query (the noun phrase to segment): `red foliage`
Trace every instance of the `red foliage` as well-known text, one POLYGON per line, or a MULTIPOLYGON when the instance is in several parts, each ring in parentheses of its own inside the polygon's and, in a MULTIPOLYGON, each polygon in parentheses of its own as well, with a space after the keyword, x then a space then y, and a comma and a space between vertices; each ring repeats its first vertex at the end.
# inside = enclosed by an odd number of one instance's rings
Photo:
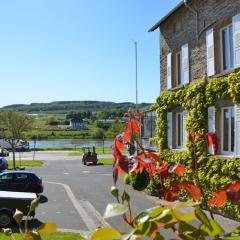
POLYGON ((228 200, 230 200, 239 205, 240 203, 240 181, 236 181, 238 182, 227 184, 224 188, 224 189, 213 193, 214 197, 208 202, 208 206, 209 206, 216 205, 214 206, 220 207, 228 200))
POLYGON ((180 164, 174 164, 176 165, 172 165, 169 169, 170 174, 171 173, 174 172, 179 176, 183 176, 186 171, 186 167, 180 164))
POLYGON ((208 206, 210 206, 214 205, 218 207, 221 207, 225 202, 228 198, 226 193, 225 190, 221 190, 217 192, 215 192, 211 193, 215 196, 209 201, 208 202, 208 206))
POLYGON ((166 165, 162 167, 157 170, 157 174, 158 174, 163 184, 165 182, 169 175, 169 171, 170 165, 166 165))
POLYGON ((153 159, 159 163, 162 164, 164 163, 163 160, 161 160, 159 156, 156 154, 152 152, 147 152, 146 154, 147 158, 153 159))
POLYGON ((188 194, 190 196, 196 201, 200 200, 202 196, 201 189, 194 185, 186 181, 181 181, 183 182, 178 181, 174 181, 171 185, 169 189, 165 192, 164 197, 167 201, 173 201, 177 200, 177 198, 181 189, 185 190, 188 194))

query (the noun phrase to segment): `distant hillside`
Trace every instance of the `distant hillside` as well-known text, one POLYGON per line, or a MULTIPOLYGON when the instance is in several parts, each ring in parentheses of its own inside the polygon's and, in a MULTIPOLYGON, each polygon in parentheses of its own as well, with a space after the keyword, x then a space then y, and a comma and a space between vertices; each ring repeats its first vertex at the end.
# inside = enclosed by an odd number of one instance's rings
MULTIPOLYGON (((45 103, 32 103, 28 105, 26 104, 19 104, 9 105, 2 108, 0 108, 0 110, 12 110, 21 111, 34 114, 46 113, 50 114, 53 113, 66 114, 71 112, 80 111, 119 111, 126 112, 129 108, 130 107, 134 108, 135 104, 130 102, 116 103, 112 102, 92 101, 55 101, 57 102, 45 103)), ((144 108, 146 108, 152 104, 149 103, 142 103, 138 105, 139 109, 144 108)))

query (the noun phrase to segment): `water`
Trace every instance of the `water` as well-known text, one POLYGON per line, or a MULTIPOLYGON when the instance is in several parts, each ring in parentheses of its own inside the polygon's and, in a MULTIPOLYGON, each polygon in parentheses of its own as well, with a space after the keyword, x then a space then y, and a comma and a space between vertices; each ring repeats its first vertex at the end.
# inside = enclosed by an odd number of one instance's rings
MULTIPOLYGON (((40 148, 44 149, 49 148, 54 148, 58 149, 63 148, 79 148, 88 146, 103 147, 103 141, 101 140, 93 140, 89 139, 85 140, 81 139, 50 139, 46 140, 37 140, 35 148, 40 148)), ((105 140, 104 143, 104 147, 111 147, 113 143, 113 141, 111 140, 105 140)), ((30 148, 34 148, 34 141, 30 140, 29 143, 30 144, 30 148)))
MULTIPOLYGON (((37 140, 35 148, 39 148, 43 149, 50 148, 58 149, 65 148, 78 148, 90 146, 101 147, 103 147, 103 140, 89 139, 49 139, 47 140, 37 140)), ((156 146, 149 144, 147 140, 142 140, 142 143, 144 147, 156 148, 156 146)), ((104 143, 104 147, 111 147, 113 143, 113 140, 105 140, 104 143)), ((30 146, 30 150, 34 148, 34 141, 30 140, 29 142, 30 146)))

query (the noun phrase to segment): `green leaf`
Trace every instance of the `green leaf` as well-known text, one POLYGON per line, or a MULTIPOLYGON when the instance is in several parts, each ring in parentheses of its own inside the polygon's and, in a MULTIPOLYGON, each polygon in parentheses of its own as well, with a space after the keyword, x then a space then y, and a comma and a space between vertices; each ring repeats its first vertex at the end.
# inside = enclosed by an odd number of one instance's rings
POLYGON ((122 195, 122 200, 123 204, 125 201, 129 202, 130 201, 130 197, 128 193, 125 191, 124 191, 122 195))
POLYGON ((101 228, 96 230, 93 234, 91 239, 94 240, 113 240, 117 239, 121 237, 121 233, 115 229, 110 227, 105 227, 107 228, 101 228))
POLYGON ((189 224, 185 222, 180 222, 179 225, 179 231, 182 233, 187 233, 185 232, 192 233, 197 230, 196 228, 189 224))
POLYGON ((196 218, 195 214, 193 212, 185 214, 182 213, 176 210, 173 210, 175 217, 179 220, 185 222, 189 222, 195 220, 196 218))
POLYGON ((224 233, 224 231, 220 225, 214 220, 210 220, 209 223, 210 221, 210 227, 211 225, 210 229, 207 225, 203 224, 200 227, 200 228, 206 235, 207 236, 214 236, 224 233))
POLYGON ((135 218, 134 223, 137 225, 141 224, 147 221, 148 219, 149 221, 149 213, 147 212, 143 212, 141 213, 135 218))
POLYGON ((147 212, 149 213, 149 217, 152 218, 156 218, 161 215, 164 210, 169 209, 166 207, 153 207, 155 208, 148 209, 147 212))
POLYGON ((108 204, 104 213, 104 218, 108 218, 121 215, 127 212, 128 210, 127 206, 122 204, 116 203, 111 203, 109 204, 108 204))
POLYGON ((152 222, 148 222, 150 221, 146 222, 145 222, 139 225, 138 226, 138 230, 136 231, 136 235, 140 235, 144 237, 147 236, 151 235, 153 232, 153 231, 157 229, 157 227, 156 223, 152 222))
POLYGON ((56 232, 57 228, 56 224, 55 223, 47 222, 42 224, 37 228, 37 231, 41 234, 45 234, 45 233, 49 234, 47 233, 52 233, 56 232))
POLYGON ((211 225, 209 220, 208 218, 201 208, 195 208, 195 214, 198 219, 210 229, 211 229, 211 225))

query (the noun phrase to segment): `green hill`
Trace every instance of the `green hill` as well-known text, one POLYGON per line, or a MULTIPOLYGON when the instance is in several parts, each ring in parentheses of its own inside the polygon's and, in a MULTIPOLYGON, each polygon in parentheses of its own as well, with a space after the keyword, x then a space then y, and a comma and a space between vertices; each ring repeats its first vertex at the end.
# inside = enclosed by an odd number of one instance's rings
MULTIPOLYGON (((116 103, 112 102, 94 101, 55 101, 57 102, 45 103, 40 103, 22 104, 18 104, 10 105, 0 108, 0 111, 7 110, 11 110, 22 111, 33 114, 38 114, 42 113, 51 114, 67 114, 71 112, 80 111, 87 111, 96 112, 101 111, 103 112, 108 111, 106 112, 111 111, 126 112, 129 108, 130 107, 135 108, 135 104, 130 102, 116 103)), ((142 103, 138 105, 138 109, 146 108, 152 104, 148 103, 142 103)))

